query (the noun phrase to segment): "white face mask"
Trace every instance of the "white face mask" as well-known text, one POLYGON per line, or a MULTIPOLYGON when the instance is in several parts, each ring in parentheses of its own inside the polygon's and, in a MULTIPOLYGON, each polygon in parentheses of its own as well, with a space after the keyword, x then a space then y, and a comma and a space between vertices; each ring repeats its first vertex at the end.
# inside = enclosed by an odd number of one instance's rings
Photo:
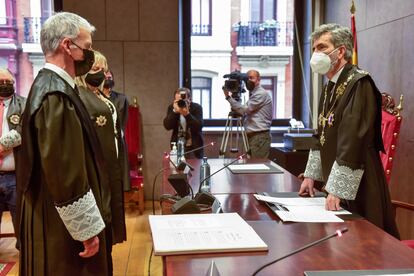
POLYGON ((327 73, 337 61, 333 62, 331 62, 331 60, 329 56, 330 55, 338 49, 340 48, 338 47, 332 51, 328 54, 326 54, 322 52, 315 52, 313 53, 310 61, 310 65, 313 72, 318 73, 323 75, 327 73))

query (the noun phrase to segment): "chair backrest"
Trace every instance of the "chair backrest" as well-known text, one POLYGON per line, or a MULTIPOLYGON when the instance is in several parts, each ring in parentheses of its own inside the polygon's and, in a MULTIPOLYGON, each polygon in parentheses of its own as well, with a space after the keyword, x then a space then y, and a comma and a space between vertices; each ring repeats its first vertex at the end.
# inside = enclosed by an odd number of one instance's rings
POLYGON ((136 168, 137 164, 137 157, 141 152, 141 116, 140 112, 139 107, 131 104, 128 108, 128 118, 125 133, 125 137, 128 149, 128 157, 130 164, 131 169, 136 168))
POLYGON ((127 146, 128 152, 128 157, 130 172, 131 188, 137 189, 141 188, 143 184, 142 163, 142 154, 141 141, 142 137, 141 126, 141 113, 134 97, 134 103, 128 107, 128 116, 127 123, 125 131, 125 138, 127 146))
POLYGON ((400 104, 397 106, 395 106, 395 101, 390 95, 386 93, 382 93, 382 136, 385 150, 385 154, 380 152, 380 155, 385 174, 386 175, 387 183, 390 183, 390 180, 392 169, 398 138, 402 121, 402 116, 399 114, 402 110, 402 105, 403 97, 401 94, 400 100, 400 104))

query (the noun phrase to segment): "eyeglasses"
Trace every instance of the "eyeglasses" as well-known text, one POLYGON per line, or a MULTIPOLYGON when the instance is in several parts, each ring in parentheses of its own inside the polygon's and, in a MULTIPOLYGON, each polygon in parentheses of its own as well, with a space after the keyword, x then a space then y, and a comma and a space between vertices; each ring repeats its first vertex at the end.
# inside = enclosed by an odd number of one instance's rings
POLYGON ((12 80, 0 80, 0 85, 14 84, 14 81, 12 80))
POLYGON ((81 47, 73 41, 71 40, 70 40, 72 44, 76 46, 78 48, 82 50, 86 50, 84 49, 89 50, 93 50, 91 45, 90 47, 89 45, 89 48, 83 48, 81 47))

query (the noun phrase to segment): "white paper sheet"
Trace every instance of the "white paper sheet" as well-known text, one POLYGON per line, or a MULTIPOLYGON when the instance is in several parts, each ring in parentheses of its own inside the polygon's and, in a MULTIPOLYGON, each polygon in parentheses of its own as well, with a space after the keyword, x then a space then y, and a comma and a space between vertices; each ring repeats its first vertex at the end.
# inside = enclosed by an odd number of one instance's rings
POLYGON ((325 201, 327 200, 323 197, 306 197, 288 198, 273 197, 256 194, 255 195, 256 199, 263 201, 274 203, 277 203, 288 206, 311 206, 320 205, 325 206, 325 201))
POLYGON ((322 197, 302 197, 286 198, 265 196, 261 195, 255 194, 256 199, 267 202, 281 205, 288 210, 282 211, 276 211, 276 213, 282 221, 305 222, 342 222, 344 221, 335 215, 351 214, 348 210, 333 211, 329 211, 325 210, 325 206, 326 198, 322 197))
POLYGON ((264 164, 237 164, 235 165, 231 165, 230 164, 229 169, 233 171, 249 170, 270 170, 270 168, 264 164))
POLYGON ((318 210, 311 209, 313 210, 301 211, 276 211, 276 213, 279 217, 281 219, 284 221, 299 222, 318 222, 322 223, 333 222, 345 222, 331 212, 318 210))

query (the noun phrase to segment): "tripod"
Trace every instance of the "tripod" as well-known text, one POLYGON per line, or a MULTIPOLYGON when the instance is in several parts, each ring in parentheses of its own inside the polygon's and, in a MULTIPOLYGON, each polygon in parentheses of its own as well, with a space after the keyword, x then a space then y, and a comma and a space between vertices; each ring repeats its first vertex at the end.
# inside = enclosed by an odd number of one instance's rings
POLYGON ((239 147, 238 149, 239 144, 240 136, 241 135, 243 142, 244 150, 245 154, 249 152, 249 146, 246 132, 245 131, 242 120, 242 116, 236 112, 230 111, 225 125, 225 129, 223 135, 220 148, 219 156, 222 158, 224 157, 227 151, 228 142, 230 137, 230 152, 235 153, 239 152, 239 147), (235 144, 233 144, 233 136, 235 136, 235 144), (236 127, 235 131, 233 130, 234 125, 236 127), (235 120, 235 125, 233 124, 235 120))

